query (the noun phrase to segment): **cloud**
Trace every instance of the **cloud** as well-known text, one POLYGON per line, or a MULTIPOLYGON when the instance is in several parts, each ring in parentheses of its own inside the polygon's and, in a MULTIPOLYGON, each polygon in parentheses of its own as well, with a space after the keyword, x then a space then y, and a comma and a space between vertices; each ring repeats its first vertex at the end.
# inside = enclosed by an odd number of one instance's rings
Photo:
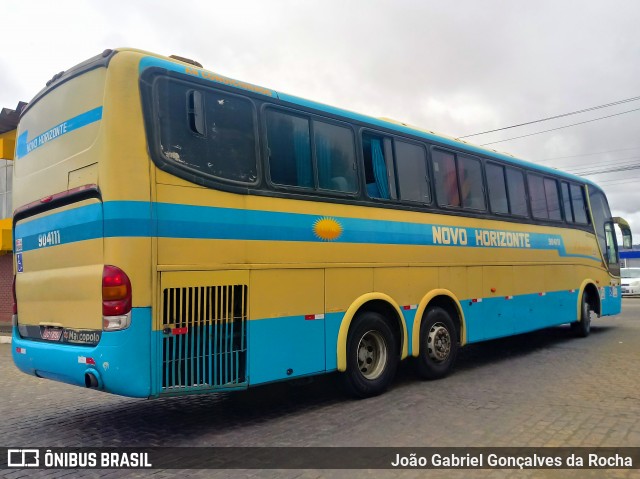
MULTIPOLYGON (((444 2, 440 0, 331 0, 302 2, 290 0, 228 2, 149 0, 135 2, 116 0, 109 2, 61 0, 51 3, 11 2, 3 9, 3 36, 6 40, 0 53, 0 106, 10 106, 35 95, 54 74, 109 48, 127 46, 193 58, 220 74, 374 116, 386 116, 454 136, 477 132, 542 118, 639 95, 640 57, 640 3, 617 0, 606 2, 583 0, 520 2, 497 0, 444 2)), ((640 112, 494 145, 528 161, 640 146, 637 128, 640 112)), ((633 211, 640 203, 640 190, 632 184, 610 184, 613 174, 595 176, 607 193, 614 212, 633 211)), ((480 144, 601 116, 599 112, 472 138, 480 144)), ((618 153, 599 157, 585 156, 579 159, 584 166, 604 164, 622 158, 618 153)), ((543 163, 560 168, 572 163, 567 159, 543 163)), ((629 105, 605 110, 608 114, 620 111, 629 105)), ((640 238, 640 223, 634 221, 633 229, 640 238)), ((627 178, 640 178, 640 172, 629 172, 627 178)))

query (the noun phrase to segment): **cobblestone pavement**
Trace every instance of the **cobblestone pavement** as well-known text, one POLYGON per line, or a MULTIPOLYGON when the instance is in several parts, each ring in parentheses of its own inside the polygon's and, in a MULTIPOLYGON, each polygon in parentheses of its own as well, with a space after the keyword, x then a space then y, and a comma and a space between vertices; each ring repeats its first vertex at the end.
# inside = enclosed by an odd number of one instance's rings
MULTIPOLYGON (((575 340, 564 327, 469 346, 461 351, 455 372, 443 381, 423 382, 415 378, 410 363, 403 363, 392 389, 380 397, 360 401, 344 398, 335 375, 322 377, 309 384, 276 384, 238 393, 161 399, 152 401, 123 398, 27 376, 12 366, 10 344, 0 344, 0 446, 16 447, 183 446, 388 446, 400 447, 505 446, 640 446, 640 299, 624 299, 624 312, 620 317, 594 320, 590 337, 575 340)), ((57 470, 4 470, 0 474, 13 479, 21 477, 260 477, 273 478, 434 477, 441 478, 470 477, 529 478, 533 477, 620 478, 640 477, 640 470, 494 470, 386 471, 296 470, 260 471, 171 470, 137 471, 103 470, 81 471, 57 470)))

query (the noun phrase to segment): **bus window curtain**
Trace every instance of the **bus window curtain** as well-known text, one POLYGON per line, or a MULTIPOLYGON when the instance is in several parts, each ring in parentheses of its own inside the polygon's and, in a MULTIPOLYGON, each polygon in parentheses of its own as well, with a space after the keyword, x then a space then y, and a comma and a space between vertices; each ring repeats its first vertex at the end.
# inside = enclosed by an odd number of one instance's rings
POLYGON ((325 138, 319 135, 315 135, 316 151, 316 155, 318 170, 319 187, 323 189, 333 189, 331 183, 332 173, 332 169, 331 146, 329 141, 325 138))
POLYGON ((311 166, 310 147, 310 140, 308 131, 294 130, 293 141, 294 139, 294 149, 297 178, 297 185, 299 186, 311 188, 313 187, 313 178, 311 166))
POLYGON ((385 199, 389 199, 390 197, 388 183, 388 178, 385 160, 380 140, 376 139, 371 140, 372 163, 374 174, 375 182, 380 194, 379 197, 385 199))

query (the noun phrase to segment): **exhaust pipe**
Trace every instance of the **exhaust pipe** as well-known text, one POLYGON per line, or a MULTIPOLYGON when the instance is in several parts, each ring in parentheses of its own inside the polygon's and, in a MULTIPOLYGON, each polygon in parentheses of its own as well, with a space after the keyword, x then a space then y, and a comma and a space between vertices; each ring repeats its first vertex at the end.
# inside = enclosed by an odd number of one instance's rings
POLYGON ((103 385, 101 378, 99 374, 96 370, 92 369, 88 369, 85 373, 84 377, 85 379, 85 386, 88 388, 97 389, 101 389, 103 385))

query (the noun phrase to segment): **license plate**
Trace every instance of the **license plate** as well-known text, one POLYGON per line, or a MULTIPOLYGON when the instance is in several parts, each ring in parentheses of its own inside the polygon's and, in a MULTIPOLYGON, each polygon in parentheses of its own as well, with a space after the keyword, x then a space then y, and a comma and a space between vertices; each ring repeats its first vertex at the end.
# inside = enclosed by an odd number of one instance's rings
POLYGON ((41 335, 42 339, 54 341, 59 341, 61 337, 62 333, 62 329, 58 328, 49 327, 45 327, 44 330, 41 331, 41 335))

